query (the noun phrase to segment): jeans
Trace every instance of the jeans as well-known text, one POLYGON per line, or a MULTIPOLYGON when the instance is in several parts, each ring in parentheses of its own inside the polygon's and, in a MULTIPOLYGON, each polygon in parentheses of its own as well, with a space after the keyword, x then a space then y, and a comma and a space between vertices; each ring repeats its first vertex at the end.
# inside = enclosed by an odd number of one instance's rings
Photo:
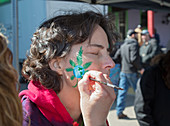
POLYGON ((127 93, 129 86, 131 86, 134 90, 134 91, 136 90, 136 86, 138 79, 137 73, 126 73, 120 72, 120 80, 119 87, 125 89, 123 90, 118 90, 117 100, 117 104, 116 108, 117 112, 117 115, 121 114, 125 108, 125 101, 127 93))

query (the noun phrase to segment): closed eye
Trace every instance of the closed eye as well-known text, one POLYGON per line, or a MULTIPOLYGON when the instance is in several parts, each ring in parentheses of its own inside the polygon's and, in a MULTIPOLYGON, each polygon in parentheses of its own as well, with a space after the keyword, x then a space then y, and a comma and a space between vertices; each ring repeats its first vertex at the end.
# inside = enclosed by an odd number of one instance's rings
POLYGON ((98 52, 87 52, 87 54, 98 55, 100 53, 98 52))
POLYGON ((89 54, 98 55, 100 53, 97 52, 93 53, 95 52, 93 52, 89 54))

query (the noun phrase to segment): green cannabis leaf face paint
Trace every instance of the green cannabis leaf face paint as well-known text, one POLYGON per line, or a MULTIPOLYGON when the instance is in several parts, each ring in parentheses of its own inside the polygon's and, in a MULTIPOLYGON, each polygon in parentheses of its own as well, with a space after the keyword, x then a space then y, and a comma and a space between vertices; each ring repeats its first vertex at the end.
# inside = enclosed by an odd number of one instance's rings
POLYGON ((82 78, 83 76, 88 70, 86 70, 92 63, 93 62, 88 62, 83 65, 81 64, 83 63, 82 60, 82 54, 83 52, 82 47, 81 45, 77 58, 77 63, 76 63, 70 59, 69 61, 72 67, 73 68, 66 68, 66 71, 69 72, 73 72, 73 74, 70 78, 72 81, 75 77, 77 80, 76 85, 72 87, 77 87, 78 82, 78 78, 82 78))

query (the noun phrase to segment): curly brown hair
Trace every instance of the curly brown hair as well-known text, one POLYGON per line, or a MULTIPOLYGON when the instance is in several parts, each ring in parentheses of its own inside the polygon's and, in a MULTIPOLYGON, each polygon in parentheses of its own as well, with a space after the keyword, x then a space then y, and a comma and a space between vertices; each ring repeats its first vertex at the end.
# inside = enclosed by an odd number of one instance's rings
POLYGON ((44 86, 49 89, 54 89, 57 93, 61 91, 62 86, 61 82, 61 78, 58 73, 50 69, 48 63, 51 59, 64 57, 68 54, 71 48, 74 44, 82 43, 89 38, 90 39, 93 31, 96 25, 98 25, 102 27, 106 33, 107 35, 110 47, 109 48, 111 52, 113 48, 113 41, 115 42, 119 37, 115 29, 116 29, 114 25, 113 20, 111 19, 107 16, 103 16, 102 14, 90 11, 86 11, 88 12, 80 13, 75 13, 57 16, 44 22, 39 28, 33 35, 31 47, 28 56, 27 54, 27 58, 23 64, 22 74, 25 77, 29 80, 38 81, 44 86))
POLYGON ((18 97, 18 93, 16 90, 17 79, 18 77, 16 73, 17 73, 13 66, 12 65, 12 54, 8 47, 7 46, 8 41, 6 37, 2 34, 0 32, 0 126, 22 126, 22 118, 23 120, 22 113, 22 106, 18 97))

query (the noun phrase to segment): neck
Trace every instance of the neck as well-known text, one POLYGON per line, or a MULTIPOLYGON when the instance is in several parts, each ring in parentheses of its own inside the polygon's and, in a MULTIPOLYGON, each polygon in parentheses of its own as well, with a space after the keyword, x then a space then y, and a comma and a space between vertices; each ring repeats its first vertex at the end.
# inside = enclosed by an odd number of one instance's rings
POLYGON ((73 119, 74 120, 78 120, 81 114, 80 107, 80 98, 79 93, 77 88, 69 87, 71 86, 64 85, 62 89, 58 95, 59 98, 62 103, 70 115, 73 119))

